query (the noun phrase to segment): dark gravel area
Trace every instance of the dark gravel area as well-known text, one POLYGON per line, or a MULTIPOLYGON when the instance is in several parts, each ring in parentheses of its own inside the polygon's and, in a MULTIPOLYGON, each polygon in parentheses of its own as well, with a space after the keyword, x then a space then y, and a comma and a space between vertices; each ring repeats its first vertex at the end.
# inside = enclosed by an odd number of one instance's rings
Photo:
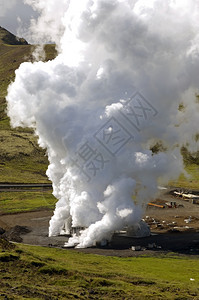
MULTIPOLYGON (((144 255, 156 255, 162 253, 174 252, 177 254, 199 256, 199 206, 175 197, 169 193, 165 193, 161 195, 161 201, 175 201, 184 205, 176 208, 164 208, 164 209, 152 207, 148 208, 144 217, 145 220, 150 226, 152 233, 151 237, 137 238, 128 237, 124 234, 114 234, 111 242, 105 247, 93 247, 85 249, 73 249, 73 251, 79 251, 101 255, 107 255, 125 257, 144 255)), ((39 211, 35 212, 24 213, 0 216, 0 237, 5 237, 9 240, 21 243, 51 247, 59 247, 63 248, 64 244, 68 241, 68 236, 48 237, 48 231, 49 221, 53 213, 50 211, 39 211)))

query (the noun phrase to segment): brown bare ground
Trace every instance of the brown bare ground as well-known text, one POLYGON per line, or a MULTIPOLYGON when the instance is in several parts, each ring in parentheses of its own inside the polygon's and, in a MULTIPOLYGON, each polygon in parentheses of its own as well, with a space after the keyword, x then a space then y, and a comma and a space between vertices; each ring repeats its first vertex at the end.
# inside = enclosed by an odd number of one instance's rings
MULTIPOLYGON (((161 253, 166 253, 170 251, 183 254, 195 255, 199 255, 199 205, 192 204, 179 198, 174 197, 168 193, 161 195, 161 201, 174 201, 178 204, 184 205, 183 207, 177 208, 147 208, 144 218, 150 225, 152 233, 151 237, 137 238, 128 237, 123 234, 114 234, 111 243, 105 248, 94 247, 86 249, 74 249, 74 251, 81 251, 87 253, 125 257, 151 254, 155 255, 161 253), (131 246, 140 246, 141 250, 137 251, 132 251, 131 246)), ((17 225, 27 227, 31 231, 21 235, 24 244, 28 244, 52 247, 63 247, 68 238, 67 236, 48 237, 48 231, 49 221, 53 213, 52 211, 38 211, 34 212, 24 213, 0 216, 0 226, 8 231, 10 229, 17 225)))

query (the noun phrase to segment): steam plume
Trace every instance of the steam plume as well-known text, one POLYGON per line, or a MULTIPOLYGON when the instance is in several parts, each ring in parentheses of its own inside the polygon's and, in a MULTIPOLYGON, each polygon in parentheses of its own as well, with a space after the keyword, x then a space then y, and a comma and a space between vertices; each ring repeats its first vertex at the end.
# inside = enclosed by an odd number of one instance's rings
POLYGON ((58 42, 60 52, 57 58, 50 62, 23 63, 16 72, 15 82, 10 85, 7 98, 8 110, 12 126, 26 126, 34 128, 39 138, 40 146, 47 149, 49 164, 47 174, 53 184, 53 193, 58 200, 54 214, 50 222, 49 232, 50 236, 59 234, 67 220, 72 219, 72 226, 87 227, 80 236, 71 238, 68 244, 78 243, 78 247, 87 247, 103 239, 110 239, 113 232, 126 226, 136 224, 142 216, 146 203, 155 197, 158 184, 166 184, 168 180, 177 178, 183 170, 183 163, 180 151, 181 145, 189 145, 189 149, 194 151, 198 149, 198 143, 195 138, 198 130, 198 116, 199 106, 194 95, 198 92, 199 48, 198 23, 199 5, 194 0, 159 1, 134 0, 59 1, 64 16, 55 22, 54 15, 55 1, 48 1, 47 7, 42 0, 33 1, 27 0, 29 4, 34 3, 36 9, 41 11, 40 24, 47 24, 51 19, 53 26, 53 37, 56 29, 65 28, 58 42))

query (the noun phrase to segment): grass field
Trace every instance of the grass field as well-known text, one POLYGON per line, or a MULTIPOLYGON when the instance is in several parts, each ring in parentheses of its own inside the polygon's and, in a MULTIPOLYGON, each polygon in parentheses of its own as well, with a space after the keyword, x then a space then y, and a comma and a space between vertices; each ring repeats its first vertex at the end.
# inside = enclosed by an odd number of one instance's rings
POLYGON ((186 166, 185 169, 187 173, 187 177, 183 174, 182 173, 178 179, 178 180, 170 182, 169 185, 172 186, 176 187, 180 187, 184 189, 192 190, 199 190, 199 165, 197 164, 190 164, 186 166))
POLYGON ((56 200, 54 196, 52 195, 52 191, 24 191, 22 192, 1 192, 0 203, 0 214, 6 214, 22 212, 26 212, 44 209, 49 209, 53 210, 55 206, 56 200))
POLYGON ((175 257, 172 253, 159 257, 120 258, 116 257, 106 257, 95 255, 82 253, 70 250, 55 249, 23 245, 12 246, 2 242, 0 256, 0 297, 7 296, 7 299, 82 299, 130 299, 128 300, 137 299, 199 299, 199 261, 194 258, 175 257))
MULTIPOLYGON (((23 183, 32 182, 34 183, 49 182, 45 174, 48 164, 48 160, 44 150, 40 149, 37 144, 37 137, 35 137, 30 129, 24 128, 13 129, 10 127, 9 120, 6 113, 6 103, 5 99, 7 92, 8 85, 14 80, 16 70, 23 61, 32 61, 32 54, 33 46, 29 45, 14 45, 7 43, 3 43, 2 38, 5 33, 0 27, 0 182, 25 182, 23 183)), ((56 55, 55 46, 53 45, 46 45, 45 48, 46 56, 46 60, 52 59, 56 55)), ((8 34, 8 43, 10 37, 8 34)))

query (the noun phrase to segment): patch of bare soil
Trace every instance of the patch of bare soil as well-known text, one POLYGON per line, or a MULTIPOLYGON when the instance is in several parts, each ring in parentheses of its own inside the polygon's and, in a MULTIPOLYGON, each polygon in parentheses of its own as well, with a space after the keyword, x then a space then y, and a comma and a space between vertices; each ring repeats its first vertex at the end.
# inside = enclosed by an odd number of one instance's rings
POLYGON ((26 234, 31 232, 31 228, 30 230, 27 226, 21 226, 17 225, 15 226, 9 230, 5 231, 2 235, 2 237, 10 241, 21 243, 19 242, 23 242, 23 240, 22 236, 26 234))
MULTIPOLYGON (((114 234, 111 243, 105 247, 93 247, 85 249, 74 249, 74 251, 79 251, 101 255, 105 255, 125 257, 144 255, 154 255, 162 253, 173 252, 191 255, 199 255, 199 205, 193 204, 180 198, 175 197, 170 193, 164 193, 155 203, 160 203, 176 202, 175 207, 170 207, 161 208, 153 206, 148 206, 144 218, 151 228, 152 234, 151 236, 143 238, 135 238, 127 236, 123 233, 114 234)), ((48 230, 49 222, 53 212, 49 211, 36 211, 38 212, 33 212, 10 215, 0 215, 0 227, 7 231, 3 234, 9 240, 20 242, 27 244, 37 245, 51 247, 58 247, 62 248, 69 238, 66 236, 48 237, 48 230)), ((0 232, 0 237, 2 236, 0 232)))
POLYGON ((165 193, 162 193, 160 197, 154 201, 154 204, 163 205, 165 208, 161 208, 153 206, 148 206, 146 212, 144 219, 149 224, 152 231, 157 233, 170 232, 195 232, 199 231, 199 204, 193 204, 191 199, 183 199, 182 197, 174 196, 173 190, 165 193))

